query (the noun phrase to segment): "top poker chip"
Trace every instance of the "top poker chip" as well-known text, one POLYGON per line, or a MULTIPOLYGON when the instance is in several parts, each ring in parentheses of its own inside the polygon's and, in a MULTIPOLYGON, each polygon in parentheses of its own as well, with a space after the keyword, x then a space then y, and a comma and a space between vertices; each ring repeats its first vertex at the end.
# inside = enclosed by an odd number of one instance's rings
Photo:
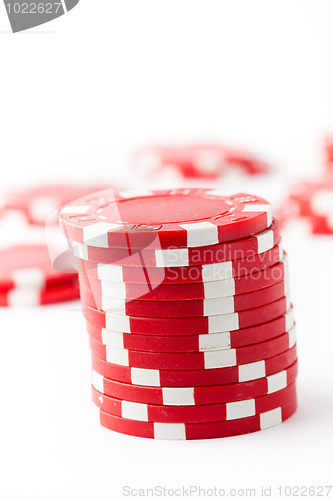
POLYGON ((267 229, 272 223, 271 205, 264 199, 253 195, 243 193, 230 196, 223 195, 219 190, 197 189, 188 189, 157 191, 137 192, 132 191, 116 193, 110 189, 80 199, 64 207, 60 213, 60 218, 69 239, 92 247, 111 248, 146 248, 152 245, 157 245, 161 248, 181 248, 206 246, 233 241, 251 236, 267 229))

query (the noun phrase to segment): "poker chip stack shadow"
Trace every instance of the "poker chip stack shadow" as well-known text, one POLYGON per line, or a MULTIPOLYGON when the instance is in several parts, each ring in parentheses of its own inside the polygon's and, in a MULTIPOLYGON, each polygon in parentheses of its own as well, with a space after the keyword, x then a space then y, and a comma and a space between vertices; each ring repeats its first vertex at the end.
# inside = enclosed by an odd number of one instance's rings
POLYGON ((64 207, 60 214, 60 220, 72 248, 79 273, 81 298, 88 331, 92 356, 92 399, 99 409, 100 425, 124 434, 159 439, 198 439, 223 437, 244 434, 266 429, 287 420, 297 409, 296 395, 297 357, 293 309, 289 297, 287 257, 282 248, 278 222, 272 219, 270 205, 266 200, 249 194, 223 196, 218 190, 186 189, 154 192, 96 193, 64 207))

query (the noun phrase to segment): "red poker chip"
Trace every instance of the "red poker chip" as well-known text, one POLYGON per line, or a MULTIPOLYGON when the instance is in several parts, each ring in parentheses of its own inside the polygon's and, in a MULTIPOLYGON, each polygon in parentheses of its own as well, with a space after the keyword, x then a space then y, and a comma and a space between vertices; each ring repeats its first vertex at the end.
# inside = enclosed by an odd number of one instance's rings
POLYGON ((107 346, 90 337, 90 347, 94 356, 113 364, 132 367, 141 368, 163 370, 206 370, 221 368, 225 368, 252 363, 273 357, 278 355, 293 347, 296 343, 296 337, 295 326, 290 331, 285 333, 278 337, 262 343, 242 347, 234 349, 226 349, 194 353, 175 352, 171 353, 163 353, 140 351, 131 351, 124 349, 107 346))
POLYGON ((176 318, 154 318, 134 317, 123 315, 119 315, 97 310, 86 305, 83 308, 83 314, 86 319, 97 326, 120 332, 129 333, 160 335, 185 335, 217 333, 221 332, 238 330, 268 322, 286 313, 290 307, 290 301, 288 297, 284 297, 267 305, 236 313, 218 315, 216 316, 176 318))
POLYGON ((136 351, 167 352, 203 352, 242 347, 267 341, 279 336, 288 331, 294 326, 294 320, 293 307, 286 314, 276 319, 266 323, 245 329, 213 334, 168 336, 161 336, 132 334, 113 331, 98 327, 91 323, 87 322, 87 327, 90 337, 108 346, 136 351))
POLYGON ((280 217, 280 221, 282 226, 284 230, 294 233, 298 234, 313 235, 327 235, 332 234, 333 230, 333 226, 329 218, 325 217, 311 216, 289 216, 285 214, 280 217))
POLYGON ((118 249, 112 248, 102 248, 90 246, 72 241, 72 250, 75 258, 101 263, 135 267, 154 267, 158 268, 169 267, 178 267, 200 265, 205 265, 234 260, 245 259, 266 252, 279 243, 281 238, 277 221, 275 219, 269 229, 250 237, 225 243, 221 243, 208 246, 201 246, 194 248, 189 248, 149 249, 134 249, 131 247, 118 249))
POLYGON ((284 406, 275 408, 273 410, 247 418, 228 421, 209 422, 201 423, 157 423, 137 421, 115 416, 100 410, 100 424, 104 427, 117 432, 129 435, 154 439, 183 440, 206 439, 228 437, 256 432, 270 428, 283 422, 289 418, 296 412, 297 406, 297 400, 295 399, 284 406))
POLYGON ((112 364, 93 355, 92 359, 93 369, 98 373, 106 378, 116 381, 137 385, 157 387, 181 387, 218 386, 228 384, 235 384, 260 379, 281 371, 292 365, 297 359, 297 350, 296 345, 283 353, 268 359, 244 365, 205 370, 161 370, 129 367, 112 364))
POLYGON ((126 283, 112 282, 98 279, 90 276, 84 273, 80 273, 80 281, 83 288, 91 289, 94 295, 110 297, 131 300, 140 299, 140 301, 180 301, 207 300, 222 297, 226 297, 245 294, 270 287, 278 283, 284 279, 288 278, 288 260, 286 254, 282 261, 272 266, 261 271, 240 277, 204 283, 163 284, 152 287, 147 284, 126 283))
POLYGON ((77 274, 72 272, 58 272, 52 266, 47 245, 40 244, 26 244, 12 246, 0 249, 0 292, 4 293, 15 289, 42 290, 52 285, 61 285, 65 283, 69 284, 77 278, 77 274))
POLYGON ((129 316, 151 318, 160 317, 178 317, 176 318, 211 316, 239 312, 266 305, 275 301, 285 296, 289 293, 289 280, 283 280, 269 287, 245 294, 237 295, 226 297, 200 300, 170 301, 156 301, 119 299, 102 295, 97 291, 86 288, 81 282, 81 298, 83 305, 87 305, 101 311, 117 314, 123 314, 129 316))
MULTIPOLYGON (((265 199, 248 194, 242 193, 231 196, 223 196, 219 190, 197 189, 181 189, 175 190, 116 193, 112 190, 97 193, 93 196, 84 197, 64 207, 59 214, 69 240, 102 250, 108 248, 144 249, 148 247, 161 248, 175 247, 180 248, 188 248, 214 245, 249 237, 265 230, 272 224, 271 206, 265 199)), ((88 260, 99 260, 96 250, 88 260)))
POLYGON ((28 290, 30 289, 15 289, 4 292, 0 292, 0 307, 22 307, 48 305, 68 301, 80 299, 80 292, 79 285, 76 281, 72 283, 62 285, 61 284, 40 290, 36 289, 28 290))
POLYGON ((291 215, 285 213, 279 216, 279 220, 284 230, 293 233, 304 235, 328 235, 332 233, 333 227, 327 217, 291 215))
POLYGON ((105 412, 120 417, 136 421, 149 422, 182 423, 195 423, 239 420, 263 413, 285 405, 297 398, 295 382, 285 388, 275 393, 254 398, 243 400, 199 406, 180 406, 154 405, 143 403, 133 402, 104 395, 92 388, 92 399, 96 406, 105 412))
POLYGON ((142 174, 161 176, 168 174, 176 174, 185 178, 193 178, 216 179, 226 176, 231 173, 239 173, 247 175, 255 175, 267 173, 270 169, 268 165, 255 157, 247 151, 228 148, 222 145, 216 144, 196 144, 198 145, 178 146, 152 146, 144 148, 136 152, 133 156, 133 166, 142 174))
POLYGON ((73 200, 105 188, 102 186, 84 186, 62 185, 46 185, 6 194, 0 206, 0 212, 3 214, 13 211, 18 212, 23 215, 30 224, 37 225, 44 224, 48 216, 73 200))
MULTIPOLYGON (((93 371, 92 376, 93 388, 101 394, 123 400, 134 402, 158 405, 179 406, 211 405, 212 404, 227 403, 231 401, 239 401, 263 396, 275 393, 282 390, 295 382, 298 372, 297 360, 293 364, 278 372, 262 378, 239 383, 233 383, 219 386, 179 387, 154 387, 134 385, 105 378, 97 372, 93 371)), ((108 412, 108 408, 103 408, 108 412)))
POLYGON ((97 279, 114 282, 125 283, 137 283, 147 285, 153 290, 159 285, 164 284, 204 283, 214 281, 223 280, 252 275, 262 270, 267 269, 281 261, 283 255, 282 244, 280 243, 269 250, 260 254, 249 256, 248 258, 201 266, 171 267, 156 268, 152 267, 141 267, 121 266, 109 264, 105 264, 77 259, 74 260, 76 268, 80 275, 86 276, 88 280, 93 279, 97 279))
POLYGON ((311 234, 331 234, 333 231, 333 177, 324 177, 324 179, 305 182, 292 186, 286 200, 285 199, 281 213, 281 222, 285 228, 295 227, 297 225, 302 229, 311 234))
POLYGON ((328 215, 332 205, 331 199, 333 187, 333 179, 324 178, 323 180, 320 180, 305 182, 293 186, 289 194, 289 202, 294 204, 294 213, 303 216, 308 216, 312 215, 323 216, 328 215))

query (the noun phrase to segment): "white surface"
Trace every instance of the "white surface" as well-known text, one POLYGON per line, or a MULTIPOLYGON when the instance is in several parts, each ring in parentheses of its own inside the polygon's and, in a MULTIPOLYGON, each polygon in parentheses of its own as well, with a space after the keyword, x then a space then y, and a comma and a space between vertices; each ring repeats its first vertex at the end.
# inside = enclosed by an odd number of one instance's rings
MULTIPOLYGON (((286 183, 302 175, 317 175, 321 159, 320 138, 333 129, 332 1, 195 1, 99 0, 98 4, 83 0, 67 15, 36 31, 11 36, 2 3, 0 7, 1 50, 0 137, 1 190, 53 180, 61 181, 114 180, 124 186, 151 188, 127 170, 127 155, 134 146, 157 141, 220 140, 249 148, 273 163, 280 174, 270 181, 248 180, 231 184, 230 191, 245 189, 276 200, 284 193, 286 183)), ((1 311, 0 352, 1 396, 0 458, 0 496, 4 499, 121 499, 123 486, 140 487, 195 485, 224 488, 256 488, 259 497, 262 485, 324 485, 332 482, 333 408, 332 317, 333 239, 317 239, 310 242, 296 238, 284 241, 291 258, 291 287, 298 327, 300 369, 299 386, 299 412, 290 421, 274 429, 244 437, 200 442, 160 442, 122 436, 100 428, 89 400, 90 368, 87 336, 78 306, 67 305, 40 309, 1 311)))

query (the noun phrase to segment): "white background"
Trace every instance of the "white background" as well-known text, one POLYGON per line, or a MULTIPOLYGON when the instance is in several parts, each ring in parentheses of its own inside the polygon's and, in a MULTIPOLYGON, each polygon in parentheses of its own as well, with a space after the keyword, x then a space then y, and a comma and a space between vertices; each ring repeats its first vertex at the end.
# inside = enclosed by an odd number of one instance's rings
MULTIPOLYGON (((286 186, 295 178, 319 175, 322 167, 321 137, 333 129, 332 3, 328 1, 173 1, 83 1, 66 16, 30 32, 11 35, 4 7, 0 6, 1 77, 0 82, 0 152, 1 190, 49 181, 103 181, 117 185, 143 185, 145 181, 132 175, 127 167, 129 153, 135 146, 156 141, 217 140, 247 147, 275 165, 276 175, 264 181, 248 183, 251 190, 279 202, 286 186)), ((333 241, 329 238, 309 238, 286 235, 285 241, 291 260, 292 290, 298 326, 300 368, 299 389, 300 409, 294 418, 277 428, 250 436, 200 442, 161 442, 126 437, 99 428, 89 397, 89 350, 78 304, 31 310, 1 310, 0 368, 1 372, 0 494, 3 499, 122 498, 122 486, 149 487, 160 484, 170 487, 193 484, 211 487, 257 488, 259 494, 261 485, 318 485, 331 483, 333 402, 332 390, 332 321, 333 241)))

